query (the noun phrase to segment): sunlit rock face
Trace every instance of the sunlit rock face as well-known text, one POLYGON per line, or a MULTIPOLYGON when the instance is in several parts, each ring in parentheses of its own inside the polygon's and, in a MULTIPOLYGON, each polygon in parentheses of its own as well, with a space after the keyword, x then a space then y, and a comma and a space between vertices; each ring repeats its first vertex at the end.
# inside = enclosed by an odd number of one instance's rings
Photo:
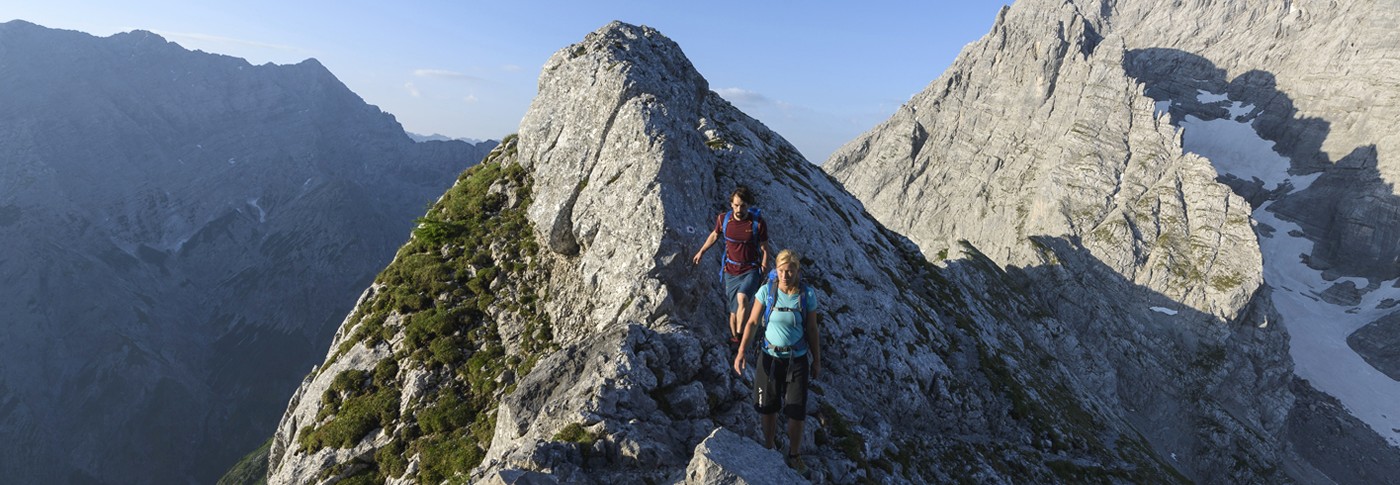
POLYGON ((1279 474, 1303 482, 1367 483, 1394 471, 1400 417, 1383 411, 1400 397, 1396 382, 1382 371, 1394 367, 1384 323, 1366 325, 1389 314, 1396 298, 1397 201, 1389 184, 1400 171, 1393 154, 1400 137, 1374 120, 1395 118, 1399 97, 1394 38, 1400 15, 1395 2, 1186 2, 1167 7, 1142 2, 1022 1, 1003 11, 989 35, 965 48, 953 66, 883 124, 846 145, 823 165, 883 223, 909 237, 936 260, 959 240, 969 240, 1001 264, 1029 269, 1028 290, 1068 324, 1075 339, 1099 351, 1104 370, 1082 370, 1178 471, 1199 482, 1247 480, 1279 474))
POLYGON ((15 483, 211 483, 239 457, 266 439, 297 380, 311 367, 355 296, 390 257, 422 209, 450 185, 455 174, 480 159, 490 147, 454 142, 413 143, 393 118, 361 100, 315 60, 287 66, 253 66, 238 58, 189 51, 146 31, 101 38, 14 21, 0 25, 0 187, 1 305, 6 315, 0 339, 0 468, 15 483))

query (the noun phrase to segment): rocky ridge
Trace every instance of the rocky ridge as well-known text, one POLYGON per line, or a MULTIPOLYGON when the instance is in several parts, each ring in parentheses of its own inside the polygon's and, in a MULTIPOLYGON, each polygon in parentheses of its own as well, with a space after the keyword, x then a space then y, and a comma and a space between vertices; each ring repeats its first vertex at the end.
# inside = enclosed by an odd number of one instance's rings
MULTIPOLYGON (((1033 269, 1027 282, 1036 300, 1070 328, 1075 341, 1101 352, 1075 373, 1093 384, 1088 388, 1140 431, 1185 476, 1200 482, 1278 481, 1364 483, 1397 469, 1395 449, 1353 445, 1376 442, 1379 437, 1293 379, 1287 339, 1262 278, 1261 256, 1249 214, 1255 205, 1274 197, 1257 181, 1220 179, 1205 159, 1183 152, 1179 131, 1172 124, 1188 114, 1207 119, 1229 116, 1226 109, 1197 96, 1224 92, 1261 107, 1250 114, 1261 134, 1279 143, 1277 151, 1295 157, 1295 173, 1315 172, 1326 124, 1301 113, 1340 111, 1354 102, 1321 76, 1336 57, 1296 54, 1300 48, 1339 53, 1341 59, 1385 63, 1390 50, 1376 44, 1396 12, 1379 2, 1354 2, 1343 8, 1321 2, 1187 2, 1168 8, 1139 2, 1023 1, 1003 10, 989 35, 965 48, 954 65, 886 122, 843 147, 824 165, 882 222, 911 238, 930 255, 967 238, 1000 264, 1033 269), (1333 39, 1332 33, 1355 23, 1360 32, 1333 39), (1359 449, 1357 454, 1318 453, 1323 448, 1359 449)), ((1369 243, 1372 232, 1342 228, 1352 221, 1376 221, 1388 203, 1347 210, 1340 181, 1328 184, 1325 173, 1295 204, 1292 213, 1305 226, 1339 232, 1307 231, 1318 240, 1317 265, 1347 275, 1346 268, 1369 267, 1362 275, 1389 277, 1389 245, 1369 243)), ((1380 92, 1375 111, 1387 112, 1394 83, 1382 68, 1357 65, 1346 85, 1380 92)), ((1353 112, 1332 144, 1355 136, 1376 141, 1353 112)), ((1373 156, 1358 176, 1378 177, 1373 156)))
POLYGON ((806 279, 819 291, 825 367, 809 402, 806 459, 814 482, 853 483, 861 481, 1014 483, 1091 481, 1169 482, 1184 479, 1100 391, 1077 369, 1105 365, 1037 302, 1024 284, 1055 268, 1002 268, 970 243, 951 248, 958 261, 936 268, 908 240, 876 223, 836 181, 803 159, 790 144, 713 93, 676 45, 651 28, 613 23, 555 54, 542 69, 539 93, 519 131, 443 197, 342 326, 324 364, 309 375, 290 402, 271 449, 270 483, 360 480, 393 482, 492 481, 542 472, 569 484, 684 480, 700 445, 720 427, 753 439, 757 429, 748 380, 728 370, 732 355, 723 345, 723 311, 712 267, 689 264, 725 194, 738 182, 754 186, 772 230, 774 248, 794 248, 804 255, 806 279))

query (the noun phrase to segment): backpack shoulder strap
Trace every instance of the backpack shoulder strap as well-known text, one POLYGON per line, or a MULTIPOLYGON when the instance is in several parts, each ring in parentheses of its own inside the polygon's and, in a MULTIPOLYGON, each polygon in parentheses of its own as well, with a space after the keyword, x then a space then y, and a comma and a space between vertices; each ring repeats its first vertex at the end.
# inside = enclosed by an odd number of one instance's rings
POLYGON ((767 326, 771 318, 771 315, 776 305, 777 289, 776 276, 776 272, 770 272, 767 285, 767 292, 764 300, 764 325, 767 326))
POLYGON ((752 213, 750 217, 752 218, 752 222, 750 238, 752 244, 758 245, 760 241, 759 240, 760 230, 764 223, 764 219, 756 213, 752 213))

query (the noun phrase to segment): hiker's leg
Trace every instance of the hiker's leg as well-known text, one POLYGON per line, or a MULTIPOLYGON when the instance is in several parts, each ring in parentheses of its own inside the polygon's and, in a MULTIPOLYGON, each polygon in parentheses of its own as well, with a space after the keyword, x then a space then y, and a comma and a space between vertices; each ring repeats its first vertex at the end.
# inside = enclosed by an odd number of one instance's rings
POLYGON ((809 356, 805 355, 787 361, 788 364, 783 377, 787 380, 784 395, 783 413, 788 420, 787 429, 789 448, 786 454, 793 456, 800 454, 806 411, 806 398, 809 381, 809 356))
POLYGON ((728 318, 728 326, 731 333, 731 337, 740 336, 742 331, 743 315, 742 309, 738 302, 738 297, 741 293, 743 282, 740 276, 730 275, 726 272, 723 276, 725 288, 726 308, 729 313, 728 318))
POLYGON ((748 314, 750 297, 741 292, 736 294, 736 303, 738 310, 736 313, 731 314, 731 329, 732 335, 738 336, 742 336, 743 328, 743 315, 748 314))
POLYGON ((773 449, 777 423, 777 414, 780 409, 779 395, 777 383, 774 379, 779 375, 774 372, 774 359, 766 353, 759 351, 755 364, 755 409, 760 418, 765 447, 773 449))
POLYGON ((799 455, 801 448, 801 440, 803 436, 804 420, 787 419, 787 432, 789 447, 787 454, 789 456, 799 455))
POLYGON ((775 439, 778 417, 777 413, 760 415, 765 448, 772 449, 775 447, 775 439))
POLYGON ((746 272, 737 278, 739 282, 737 291, 735 295, 736 304, 738 308, 739 318, 734 330, 737 335, 743 333, 743 324, 754 304, 756 304, 755 295, 762 282, 762 276, 758 270, 754 269, 746 272))

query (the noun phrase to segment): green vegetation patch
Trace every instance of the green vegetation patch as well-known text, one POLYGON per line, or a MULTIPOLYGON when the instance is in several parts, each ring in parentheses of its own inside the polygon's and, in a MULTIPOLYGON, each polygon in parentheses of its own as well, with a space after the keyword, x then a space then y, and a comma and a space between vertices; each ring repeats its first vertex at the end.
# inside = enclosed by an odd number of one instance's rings
POLYGON ((589 431, 580 423, 572 423, 559 430, 553 437, 553 441, 569 442, 576 443, 586 446, 591 446, 602 438, 601 434, 589 431))
POLYGON ((349 335, 332 356, 332 362, 358 343, 370 347, 393 342, 393 355, 371 371, 349 370, 337 376, 323 397, 317 426, 308 426, 300 432, 301 451, 313 451, 326 447, 352 447, 376 427, 388 430, 391 440, 376 451, 374 458, 343 469, 352 479, 378 482, 406 474, 411 457, 420 459, 414 481, 434 484, 463 474, 480 463, 495 431, 495 411, 503 395, 514 387, 503 384, 502 376, 510 372, 523 377, 545 353, 558 349, 537 292, 544 277, 539 268, 539 248, 526 213, 531 202, 533 181, 517 160, 517 137, 511 134, 480 164, 463 173, 454 186, 419 218, 413 236, 375 280, 377 290, 358 308, 347 324, 349 335), (442 378, 414 400, 418 410, 398 415, 401 387, 400 367, 426 370, 442 378), (497 325, 504 320, 524 324, 517 352, 508 352, 497 325))
POLYGON ((388 428, 399 416, 400 390, 392 383, 382 383, 370 379, 367 372, 353 369, 340 373, 323 395, 322 407, 318 414, 319 426, 304 426, 297 435, 301 451, 313 451, 326 447, 351 448, 373 429, 388 428))
POLYGON ((1232 274, 1216 276, 1211 279, 1211 286, 1218 291, 1223 292, 1237 288, 1244 282, 1244 276, 1239 274, 1232 273, 1232 274))

